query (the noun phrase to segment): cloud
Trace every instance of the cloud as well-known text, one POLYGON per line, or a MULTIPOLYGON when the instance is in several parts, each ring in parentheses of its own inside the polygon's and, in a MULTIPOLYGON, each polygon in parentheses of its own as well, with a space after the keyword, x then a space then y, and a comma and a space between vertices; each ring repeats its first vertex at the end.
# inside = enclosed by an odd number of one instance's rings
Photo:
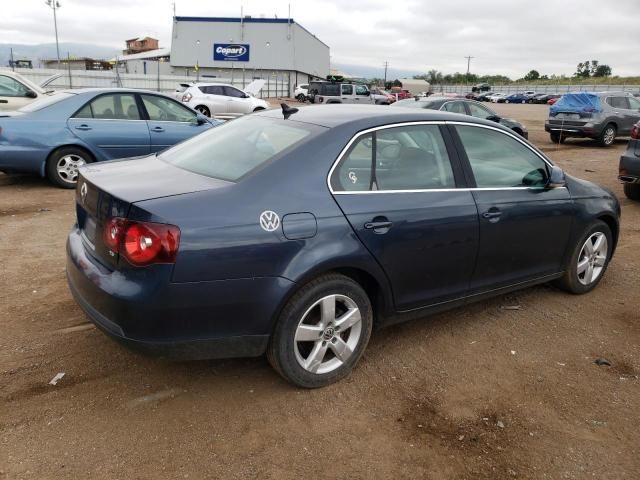
MULTIPOLYGON (((177 15, 212 16, 239 16, 241 3, 245 14, 286 17, 290 2, 293 18, 331 46, 332 62, 382 67, 385 60, 398 69, 426 71, 434 68, 445 72, 466 71, 466 55, 473 55, 471 70, 475 73, 504 73, 513 77, 520 77, 533 67, 542 73, 571 74, 579 61, 595 58, 610 65, 617 75, 638 75, 637 64, 630 60, 633 48, 640 43, 640 32, 637 28, 636 0, 618 0, 613 4, 595 0, 565 0, 556 2, 484 0, 479 7, 478 1, 354 0, 347 2, 323 0, 229 0, 225 2, 213 2, 209 0, 176 0, 177 15)), ((58 17, 60 41, 99 44, 121 49, 125 39, 144 34, 156 35, 163 45, 169 46, 173 3, 169 0, 109 0, 60 0, 62 4, 58 17)), ((0 22, 0 43, 50 43, 53 39, 52 11, 41 2, 12 2, 1 0, 5 4, 0 22)))

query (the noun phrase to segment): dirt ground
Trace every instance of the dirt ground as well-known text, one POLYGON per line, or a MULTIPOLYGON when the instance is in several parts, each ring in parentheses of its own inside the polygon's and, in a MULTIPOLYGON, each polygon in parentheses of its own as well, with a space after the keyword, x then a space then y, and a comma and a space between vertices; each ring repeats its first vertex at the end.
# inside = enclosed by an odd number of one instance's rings
POLYGON ((103 478, 107 479, 210 478, 231 479, 364 478, 489 479, 638 479, 640 470, 640 204, 627 201, 616 179, 618 159, 627 141, 621 140, 607 150, 581 139, 553 146, 542 129, 547 107, 535 105, 497 105, 498 113, 524 121, 534 142, 568 172, 612 188, 622 201, 622 231, 617 253, 600 287, 586 296, 572 296, 545 285, 374 333, 365 356, 350 378, 315 392, 297 389, 279 379, 264 358, 175 363, 147 358, 127 351, 93 327, 73 301, 66 285, 64 267, 66 234, 74 220, 73 192, 53 188, 40 178, 0 175, 0 479, 54 479, 103 478), (55 386, 47 384, 60 371, 66 374, 55 386), (596 366, 596 358, 607 358, 612 366, 596 366))

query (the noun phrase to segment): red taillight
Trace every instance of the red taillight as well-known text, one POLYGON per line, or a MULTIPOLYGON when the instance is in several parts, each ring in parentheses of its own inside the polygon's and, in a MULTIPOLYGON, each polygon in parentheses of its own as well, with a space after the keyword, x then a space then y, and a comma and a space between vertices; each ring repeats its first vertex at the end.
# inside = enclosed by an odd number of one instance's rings
POLYGON ((177 226, 165 224, 146 222, 137 222, 115 217, 106 222, 104 237, 106 246, 112 251, 121 255, 134 266, 142 266, 157 263, 175 263, 180 237, 180 231, 177 226))
POLYGON ((640 123, 636 123, 633 127, 631 131, 631 138, 634 139, 640 139, 640 123))
POLYGON ((188 102, 192 99, 192 95, 189 93, 185 93, 182 98, 182 102, 188 102))

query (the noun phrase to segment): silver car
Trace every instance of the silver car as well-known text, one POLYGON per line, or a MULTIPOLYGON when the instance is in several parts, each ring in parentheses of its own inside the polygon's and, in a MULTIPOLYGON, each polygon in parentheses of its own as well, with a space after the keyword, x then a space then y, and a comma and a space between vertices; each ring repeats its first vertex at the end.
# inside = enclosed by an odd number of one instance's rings
POLYGON ((376 100, 371 93, 366 85, 347 82, 318 81, 310 83, 308 96, 312 103, 325 104, 375 104, 376 100))
POLYGON ((555 143, 563 143, 565 139, 573 137, 595 139, 601 146, 608 146, 612 144, 617 136, 629 136, 633 125, 640 120, 640 100, 632 95, 624 92, 599 92, 593 93, 577 92, 563 95, 550 109, 549 117, 545 124, 545 131, 549 132, 551 141, 555 143))

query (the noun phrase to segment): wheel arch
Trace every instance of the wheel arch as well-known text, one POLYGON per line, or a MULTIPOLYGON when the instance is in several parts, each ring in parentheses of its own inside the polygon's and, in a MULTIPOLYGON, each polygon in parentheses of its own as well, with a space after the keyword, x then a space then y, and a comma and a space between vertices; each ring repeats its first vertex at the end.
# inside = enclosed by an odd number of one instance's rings
POLYGON ((381 325, 386 317, 392 313, 393 305, 393 301, 386 285, 386 281, 379 278, 373 273, 362 267, 349 265, 339 266, 327 266, 314 269, 295 281, 292 287, 280 302, 271 319, 270 334, 272 334, 282 311, 286 306, 290 299, 303 287, 314 280, 322 276, 330 274, 340 274, 346 276, 360 285, 365 291, 370 299, 373 311, 373 315, 374 327, 381 325))
POLYGON ((76 148, 82 150, 88 154, 91 158, 94 163, 97 159, 96 155, 92 152, 90 148, 82 144, 76 143, 65 143, 67 144, 58 145, 52 148, 50 152, 47 154, 46 158, 41 167, 40 175, 44 178, 46 177, 46 167, 48 163, 54 154, 58 151, 64 148, 76 148))
POLYGON ((614 254, 617 246, 619 235, 619 223, 612 214, 605 213, 598 216, 597 219, 604 222, 609 228, 613 237, 613 242, 612 255, 614 254))

